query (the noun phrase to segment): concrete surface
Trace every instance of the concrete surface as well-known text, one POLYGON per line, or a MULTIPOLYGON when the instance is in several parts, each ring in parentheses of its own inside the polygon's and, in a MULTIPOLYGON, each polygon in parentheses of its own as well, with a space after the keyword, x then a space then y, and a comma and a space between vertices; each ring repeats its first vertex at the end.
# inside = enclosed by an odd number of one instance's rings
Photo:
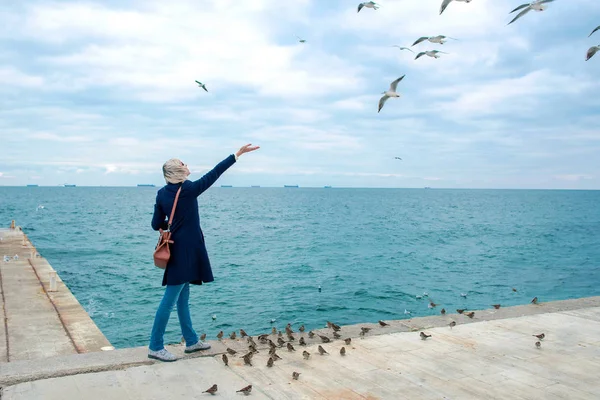
MULTIPOLYGON (((266 367, 267 351, 262 344, 253 359, 254 366, 245 366, 240 357, 230 356, 230 367, 225 367, 218 353, 226 347, 245 348, 244 340, 213 342, 213 349, 205 354, 190 356, 172 363, 153 362, 145 358, 146 348, 140 348, 53 358, 44 363, 47 371, 43 374, 31 366, 41 362, 27 361, 0 365, 12 368, 0 372, 0 385, 4 386, 2 399, 142 399, 191 399, 209 397, 203 391, 216 382, 219 386, 218 396, 225 398, 239 398, 235 391, 249 384, 253 385, 252 398, 265 399, 575 399, 595 399, 600 391, 597 375, 600 365, 600 297, 513 307, 488 312, 497 318, 475 321, 456 315, 416 318, 408 324, 416 331, 404 326, 408 321, 390 321, 391 327, 374 327, 364 338, 356 337, 357 328, 366 324, 342 328, 342 337, 354 336, 344 358, 338 353, 344 342, 337 340, 321 345, 331 354, 320 356, 314 342, 305 347, 312 355, 307 361, 302 358, 302 347, 297 344, 300 335, 296 332, 295 353, 279 348, 278 353, 283 359, 270 368, 266 367), (431 325, 436 327, 424 329, 433 336, 424 341, 419 338, 420 328, 431 325), (536 348, 534 334, 546 334, 541 349, 536 348), (301 372, 299 381, 290 379, 293 371, 301 372), (453 330, 446 325, 451 320, 458 321, 453 330), (104 372, 87 373, 86 366, 93 370, 104 372)), ((183 346, 172 346, 171 350, 182 356, 183 346)), ((322 330, 331 338, 331 330, 322 330)))
POLYGON ((100 351, 104 347, 112 346, 105 337, 57 274, 57 291, 50 292, 50 272, 56 272, 45 259, 40 256, 25 234, 18 227, 14 229, 0 229, 0 267, 2 314, 4 322, 0 330, 0 370, 3 362, 11 362, 23 360, 43 359, 54 356, 100 351), (11 258, 8 262, 4 261, 4 254, 11 258), (17 254, 18 260, 12 259, 17 254))

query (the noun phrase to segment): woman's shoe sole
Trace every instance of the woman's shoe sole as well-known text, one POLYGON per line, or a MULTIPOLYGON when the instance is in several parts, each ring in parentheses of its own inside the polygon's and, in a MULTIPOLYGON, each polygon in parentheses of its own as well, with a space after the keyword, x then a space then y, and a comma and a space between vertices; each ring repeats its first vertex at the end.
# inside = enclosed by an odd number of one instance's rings
POLYGON ((176 359, 173 360, 163 359, 155 356, 149 355, 148 354, 148 358, 153 359, 154 359, 165 362, 173 362, 178 360, 176 359))

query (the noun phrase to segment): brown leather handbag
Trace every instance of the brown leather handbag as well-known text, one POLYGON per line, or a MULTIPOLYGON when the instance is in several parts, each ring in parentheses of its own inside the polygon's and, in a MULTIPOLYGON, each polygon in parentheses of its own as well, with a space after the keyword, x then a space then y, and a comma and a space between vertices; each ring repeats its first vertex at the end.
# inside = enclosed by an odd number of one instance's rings
POLYGON ((165 269, 167 265, 170 258, 170 244, 175 243, 171 238, 171 233, 170 229, 177 204, 179 195, 181 191, 181 185, 176 194, 172 210, 169 218, 167 230, 159 229, 160 234, 159 239, 154 252, 154 265, 159 268, 165 269))

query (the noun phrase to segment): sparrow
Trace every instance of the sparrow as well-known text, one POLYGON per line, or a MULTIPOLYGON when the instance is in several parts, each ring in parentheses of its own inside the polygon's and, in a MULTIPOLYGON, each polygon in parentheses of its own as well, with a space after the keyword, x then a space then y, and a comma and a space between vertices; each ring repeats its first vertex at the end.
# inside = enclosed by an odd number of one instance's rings
POLYGON ((324 348, 320 345, 318 347, 318 352, 321 354, 319 355, 330 354, 326 352, 324 348))
POLYGON ((458 312, 456 313, 463 314, 463 312, 467 309, 457 309, 456 311, 458 312))
POLYGON ((341 336, 338 332, 334 331, 333 333, 333 337, 336 339, 339 339, 341 336))
POLYGON ((310 330, 308 334, 309 338, 313 338, 315 336, 314 332, 311 331, 310 330))
POLYGON ((294 332, 293 331, 289 326, 286 326, 285 330, 287 335, 289 336, 290 335, 294 332))
POLYGON ((184 344, 185 342, 185 338, 182 336, 180 343, 180 344, 184 344))
POLYGON ((499 304, 496 304, 492 305, 495 309, 498 309, 502 306, 499 304))
POLYGON ((531 335, 535 337, 536 337, 541 340, 543 340, 545 338, 545 334, 543 333, 536 335, 531 335))
POLYGON ((217 384, 215 384, 210 387, 210 388, 203 392, 204 393, 208 393, 212 395, 214 395, 217 391, 217 384))
POLYGON ((250 344, 249 347, 249 352, 254 353, 259 353, 259 352, 254 344, 250 344))
POLYGON ((304 352, 302 354, 305 360, 308 360, 310 356, 310 353, 306 351, 302 351, 304 352))
POLYGON ((238 352, 228 347, 226 350, 230 355, 234 355, 238 352))
POLYGON ((224 334, 223 331, 220 331, 217 335, 218 340, 221 340, 222 339, 224 334))
POLYGON ((345 356, 346 352, 345 347, 342 347, 340 350, 340 354, 341 356, 345 356))
POLYGON ((282 331, 278 331, 277 333, 278 337, 283 337, 283 335, 282 331))
POLYGON ((299 341, 299 345, 304 346, 306 346, 307 345, 305 341, 304 337, 301 337, 299 341))
POLYGON ((334 331, 338 332, 337 331, 341 330, 341 327, 338 325, 334 323, 331 323, 331 327, 334 331))
POLYGON ((242 338, 248 336, 246 332, 242 329, 240 329, 240 335, 242 338))
POLYGON ((288 342, 287 345, 288 352, 289 351, 295 351, 295 349, 292 344, 288 342))
POLYGON ((222 359, 225 365, 228 366, 228 358, 226 354, 223 354, 222 357, 222 359))
POLYGON ((298 380, 298 379, 300 375, 300 373, 294 371, 292 374, 292 376, 294 380, 298 380))
POLYGON ((251 360, 252 356, 252 353, 249 353, 245 355, 244 354, 243 359, 245 364, 248 365, 252 366, 251 360))
POLYGON ((331 340, 327 337, 322 335, 319 335, 319 336, 321 339, 323 343, 329 343, 330 341, 331 340))
POLYGON ((474 317, 475 313, 476 312, 468 312, 470 313, 465 313, 465 315, 472 319, 474 317))
POLYGON ((300 333, 301 332, 304 332, 305 330, 305 326, 303 325, 302 324, 299 328, 300 333))
POLYGON ((277 352, 272 352, 274 353, 270 355, 273 360, 275 361, 282 360, 282 358, 275 353, 277 352))
POLYGON ((235 392, 240 392, 246 395, 249 395, 252 389, 252 385, 249 385, 235 392))
POLYGON ((235 331, 230 334, 230 339, 235 340, 236 338, 236 333, 235 331))
POLYGON ((248 336, 247 341, 249 344, 256 347, 256 343, 255 342, 251 336, 248 336))
POLYGON ((381 320, 378 321, 378 322, 381 327, 389 326, 389 324, 381 320))
POLYGON ((423 332, 420 332, 420 336, 422 340, 426 340, 428 338, 432 336, 433 335, 428 335, 423 332))
POLYGON ((351 340, 351 338, 348 338, 344 339, 346 345, 350 345, 351 343, 352 338, 351 340))
POLYGON ((273 366, 274 362, 273 358, 271 357, 269 357, 269 358, 266 365, 268 366, 266 367, 270 367, 269 368, 273 366))
POLYGON ((285 340, 280 337, 279 339, 278 337, 278 344, 279 346, 277 347, 281 347, 286 343, 285 340))
POLYGON ((272 327, 272 333, 274 336, 277 332, 277 331, 275 327, 272 327))
POLYGON ((257 337, 260 343, 265 344, 266 344, 268 339, 268 335, 266 334, 262 334, 257 337))
POLYGON ((456 322, 454 321, 453 321, 449 323, 449 327, 452 329, 455 325, 456 327, 456 322))
POLYGON ((535 342, 535 344, 536 348, 540 349, 541 348, 541 344, 540 341, 539 341, 535 342))
POLYGON ((532 304, 538 304, 538 297, 534 297, 531 301, 532 304))
POLYGON ((445 308, 442 308, 441 310, 441 314, 444 315, 445 315, 446 311, 445 308))
POLYGON ((268 343, 271 349, 273 349, 277 347, 275 343, 272 340, 268 339, 268 343))
POLYGON ((288 340, 291 341, 295 341, 295 337, 291 334, 288 334, 288 340))
POLYGON ((201 341, 205 341, 206 337, 206 333, 203 333, 200 338, 201 341))

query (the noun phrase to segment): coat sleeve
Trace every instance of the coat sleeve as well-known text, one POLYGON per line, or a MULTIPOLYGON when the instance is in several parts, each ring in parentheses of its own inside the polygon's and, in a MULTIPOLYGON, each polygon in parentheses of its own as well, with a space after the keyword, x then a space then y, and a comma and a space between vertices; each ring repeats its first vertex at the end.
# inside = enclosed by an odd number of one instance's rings
POLYGON ((232 154, 218 164, 210 171, 198 180, 192 182, 192 190, 193 194, 197 197, 214 184, 219 177, 230 167, 236 162, 235 156, 232 154))
POLYGON ((166 216, 163 211, 159 204, 159 194, 157 194, 156 202, 154 206, 154 212, 151 224, 153 229, 157 231, 162 228, 165 231, 168 227, 168 221, 166 220, 166 216))

